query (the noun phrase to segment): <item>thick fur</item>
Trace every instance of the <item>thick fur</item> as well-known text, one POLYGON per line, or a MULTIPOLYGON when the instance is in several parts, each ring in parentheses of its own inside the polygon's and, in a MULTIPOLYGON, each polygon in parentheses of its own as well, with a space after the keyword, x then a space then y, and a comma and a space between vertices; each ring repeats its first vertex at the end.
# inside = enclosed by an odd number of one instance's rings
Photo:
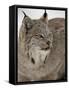
POLYGON ((64 24, 65 20, 62 18, 55 18, 51 20, 47 21, 49 22, 47 23, 43 21, 41 20, 43 19, 36 20, 32 20, 28 17, 25 17, 23 20, 22 25, 20 29, 19 35, 18 48, 18 82, 28 81, 43 80, 57 80, 62 78, 63 76, 64 78, 65 70, 65 32, 64 28, 65 28, 64 24))

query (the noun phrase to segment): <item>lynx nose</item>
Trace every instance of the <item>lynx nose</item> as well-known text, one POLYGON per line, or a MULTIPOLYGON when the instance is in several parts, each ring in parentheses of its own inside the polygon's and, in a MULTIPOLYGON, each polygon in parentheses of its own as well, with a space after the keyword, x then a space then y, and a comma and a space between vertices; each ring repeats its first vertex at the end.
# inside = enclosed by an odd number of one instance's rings
POLYGON ((41 50, 48 50, 50 47, 50 41, 47 41, 45 45, 42 46, 41 50))

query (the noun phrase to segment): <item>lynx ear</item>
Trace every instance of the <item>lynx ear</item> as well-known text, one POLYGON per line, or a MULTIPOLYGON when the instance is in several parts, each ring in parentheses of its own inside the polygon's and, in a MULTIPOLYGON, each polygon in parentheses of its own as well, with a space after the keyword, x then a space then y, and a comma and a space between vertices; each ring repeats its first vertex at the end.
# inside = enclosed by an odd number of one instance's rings
POLYGON ((24 15, 24 18, 22 22, 25 26, 25 27, 27 30, 32 28, 33 24, 33 20, 30 18, 28 18, 30 17, 26 15, 24 11, 22 11, 24 15))
POLYGON ((43 15, 40 19, 47 24, 48 24, 48 16, 46 10, 45 11, 43 15))

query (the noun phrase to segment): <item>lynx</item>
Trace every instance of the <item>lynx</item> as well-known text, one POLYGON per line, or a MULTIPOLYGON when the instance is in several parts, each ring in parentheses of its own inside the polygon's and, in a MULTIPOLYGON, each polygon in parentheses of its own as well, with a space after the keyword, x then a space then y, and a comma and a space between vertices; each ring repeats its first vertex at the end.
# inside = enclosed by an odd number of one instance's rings
POLYGON ((46 10, 44 14, 41 18, 40 18, 36 20, 33 20, 23 12, 24 13, 24 17, 22 23, 19 33, 18 44, 18 81, 20 82, 27 81, 44 80, 57 80, 62 78, 63 76, 64 78, 65 70, 65 37, 64 22, 65 22, 64 18, 55 18, 48 21, 48 16, 46 12, 46 10))

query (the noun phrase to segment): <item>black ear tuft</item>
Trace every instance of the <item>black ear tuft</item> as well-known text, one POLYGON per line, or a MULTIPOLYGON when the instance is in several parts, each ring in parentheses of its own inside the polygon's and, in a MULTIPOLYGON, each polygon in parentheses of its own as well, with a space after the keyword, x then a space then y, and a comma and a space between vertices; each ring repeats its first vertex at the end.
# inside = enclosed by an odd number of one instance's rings
POLYGON ((45 9, 44 18, 47 17, 47 13, 45 9))
POLYGON ((27 17, 26 13, 23 11, 22 12, 24 15, 24 17, 27 17))
POLYGON ((40 19, 41 20, 46 24, 48 24, 48 15, 46 11, 46 8, 45 11, 43 15, 40 19))

